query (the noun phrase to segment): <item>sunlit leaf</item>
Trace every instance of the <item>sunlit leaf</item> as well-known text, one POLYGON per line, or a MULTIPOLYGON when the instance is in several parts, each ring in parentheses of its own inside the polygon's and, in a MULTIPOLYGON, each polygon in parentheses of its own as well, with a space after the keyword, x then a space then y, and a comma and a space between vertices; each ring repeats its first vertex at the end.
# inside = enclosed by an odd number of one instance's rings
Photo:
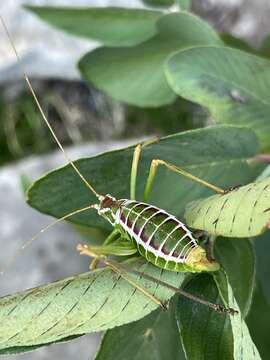
POLYGON ((220 235, 228 237, 250 237, 259 235, 269 228, 270 212, 270 177, 266 179, 256 182, 234 189, 223 195, 214 195, 206 199, 197 200, 188 204, 185 213, 185 218, 188 225, 196 229, 204 230, 213 235, 220 235))
MULTIPOLYGON (((155 303, 117 274, 106 268, 82 274, 53 283, 5 297, 0 299, 0 348, 4 354, 9 348, 25 351, 27 347, 39 346, 66 339, 72 336, 81 335, 86 333, 105 330, 140 319, 158 307, 155 303)), ((137 263, 129 265, 160 279, 179 287, 184 279, 184 275, 159 269, 140 259, 137 263)), ((172 291, 144 279, 137 275, 134 279, 163 302, 167 300, 173 295, 172 291)))

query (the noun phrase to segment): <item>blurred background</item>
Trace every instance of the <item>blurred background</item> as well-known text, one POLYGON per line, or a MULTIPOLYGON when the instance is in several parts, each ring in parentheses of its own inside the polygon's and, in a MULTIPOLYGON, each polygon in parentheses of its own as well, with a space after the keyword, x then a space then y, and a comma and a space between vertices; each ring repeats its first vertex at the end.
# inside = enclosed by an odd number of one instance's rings
MULTIPOLYGON (((7 24, 23 63, 46 112, 52 123, 59 139, 68 150, 71 157, 88 156, 110 149, 122 147, 154 134, 164 135, 196 127, 209 121, 207 114, 193 104, 181 101, 155 109, 129 106, 111 99, 96 89, 89 86, 82 80, 76 66, 80 57, 88 51, 97 47, 98 43, 69 35, 51 28, 32 14, 22 8, 22 4, 45 5, 146 7, 140 0, 88 0, 28 1, 13 0, 0 3, 0 11, 7 24)), ((0 34, 0 203, 0 239, 1 243, 0 264, 5 263, 25 241, 49 223, 51 219, 34 211, 25 204, 24 188, 31 182, 46 172, 64 163, 64 159, 47 130, 26 87, 21 70, 18 66, 16 59, 4 32, 1 27, 0 34)), ((0 295, 2 295, 66 277, 75 273, 87 271, 88 259, 80 258, 74 250, 79 240, 81 230, 62 224, 43 235, 37 243, 22 253, 1 279, 0 295)), ((192 11, 207 21, 221 32, 230 33, 245 40, 253 47, 258 48, 270 31, 270 2, 266 0, 192 0, 192 11)), ((46 359, 57 358, 74 359, 80 348, 81 359, 89 359, 95 352, 99 339, 99 335, 88 335, 67 344, 53 346, 39 350, 32 354, 20 355, 19 359, 46 359)))

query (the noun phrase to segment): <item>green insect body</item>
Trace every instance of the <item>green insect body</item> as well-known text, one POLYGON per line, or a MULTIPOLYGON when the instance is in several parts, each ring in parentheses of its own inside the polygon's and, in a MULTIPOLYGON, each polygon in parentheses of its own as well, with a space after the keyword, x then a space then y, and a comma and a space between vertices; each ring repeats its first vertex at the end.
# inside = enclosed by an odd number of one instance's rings
POLYGON ((180 221, 177 218, 163 210, 152 205, 134 200, 125 199, 117 200, 109 195, 101 198, 101 203, 97 208, 100 214, 104 216, 112 225, 117 227, 119 231, 125 239, 132 241, 139 252, 146 260, 163 269, 174 271, 189 272, 214 271, 219 270, 219 265, 217 262, 208 260, 204 249, 199 245, 189 229, 180 221))
POLYGON ((270 178, 266 178, 260 181, 251 183, 231 190, 223 195, 214 195, 205 199, 200 199, 190 203, 186 208, 185 217, 188 226, 205 231, 213 235, 220 235, 228 237, 248 237, 257 236, 269 228, 270 212, 270 178))

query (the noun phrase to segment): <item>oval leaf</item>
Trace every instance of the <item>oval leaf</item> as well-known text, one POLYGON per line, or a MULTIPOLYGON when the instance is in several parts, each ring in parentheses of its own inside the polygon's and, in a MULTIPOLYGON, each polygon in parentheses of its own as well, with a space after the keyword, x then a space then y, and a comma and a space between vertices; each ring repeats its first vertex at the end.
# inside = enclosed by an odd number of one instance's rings
POLYGON ((186 13, 173 13, 164 16, 157 21, 158 34, 146 42, 134 47, 124 48, 106 48, 102 47, 87 54, 80 60, 79 67, 84 77, 90 82, 114 98, 132 104, 140 106, 159 106, 168 104, 174 101, 176 97, 174 93, 168 85, 164 74, 163 65, 164 61, 172 52, 192 46, 205 45, 221 45, 222 43, 217 35, 209 25, 193 15, 186 13))
POLYGON ((219 122, 252 127, 257 134, 261 142, 263 148, 269 147, 270 121, 269 123, 270 105, 270 62, 266 60, 242 51, 230 48, 205 46, 206 47, 199 47, 179 52, 171 57, 166 64, 166 73, 168 82, 174 91, 179 95, 189 100, 200 104, 208 108, 214 119, 219 122))
POLYGON ((233 347, 234 359, 260 360, 261 358, 259 353, 250 335, 249 330, 244 320, 239 307, 235 298, 231 287, 225 274, 220 271, 213 276, 217 286, 219 290, 219 294, 224 300, 228 306, 238 311, 238 313, 234 316, 230 316, 231 327, 232 331, 234 345, 233 347))
POLYGON ((26 8, 36 14, 43 20, 47 22, 51 25, 74 35, 99 41, 107 46, 129 46, 138 44, 152 37, 157 32, 156 25, 156 21, 162 14, 161 12, 138 9, 129 9, 113 7, 99 8, 93 8, 52 7, 28 6, 26 8))
POLYGON ((259 235, 269 228, 270 212, 270 177, 263 180, 256 182, 234 189, 223 195, 215 195, 205 199, 197 200, 188 204, 185 213, 185 218, 188 226, 197 229, 203 230, 214 235, 220 235, 228 237, 250 237, 259 235))
MULTIPOLYGON (((20 347, 26 352, 26 348, 58 341, 76 335, 105 330, 140 319, 157 308, 156 304, 118 275, 107 268, 103 268, 89 273, 82 274, 60 281, 5 297, 0 299, 0 349, 5 350, 9 348, 20 347)), ((131 267, 179 287, 184 279, 185 275, 161 270, 140 259, 131 267)), ((173 295, 172 291, 134 275, 130 275, 136 281, 163 302, 167 301, 173 295)))
MULTIPOLYGON (((249 181, 255 177, 257 172, 245 161, 256 153, 256 139, 253 132, 248 129, 235 128, 228 126, 221 126, 185 132, 161 139, 159 143, 153 144, 144 148, 138 170, 137 189, 137 198, 141 200, 151 161, 156 158, 161 158, 182 167, 196 175, 217 185, 227 187, 234 185, 238 181, 249 181)), ((95 202, 97 200, 69 165, 52 172, 35 182, 28 192, 28 201, 30 205, 45 213, 59 217, 95 202)), ((134 146, 124 149, 110 152, 93 157, 79 160, 76 163, 83 175, 90 180, 99 193, 105 194, 109 192, 117 198, 129 198, 129 190, 130 170, 134 146)), ((152 203, 176 215, 181 219, 186 204, 199 197, 211 195, 211 190, 165 169, 160 169, 157 175, 152 196, 152 203)), ((93 210, 72 217, 72 221, 79 224, 102 228, 108 230, 112 227, 93 210)))
MULTIPOLYGON (((214 360, 233 359, 233 338, 231 330, 231 326, 229 316, 219 314, 211 309, 207 307, 180 297, 178 303, 176 315, 182 343, 188 360, 194 360, 201 359, 214 360)), ((197 296, 208 300, 214 303, 223 303, 219 295, 218 290, 212 277, 206 274, 194 277, 183 289, 197 296)))
POLYGON ((185 287, 188 291, 212 301, 216 303, 222 303, 221 299, 230 307, 240 312, 233 316, 218 314, 206 307, 186 300, 180 297, 176 316, 177 316, 181 339, 186 355, 189 360, 196 360, 203 357, 208 360, 222 359, 238 359, 259 360, 260 356, 256 347, 251 338, 247 327, 242 317, 236 301, 233 296, 231 288, 223 274, 220 271, 219 274, 214 276, 214 280, 211 275, 204 274, 197 276, 185 287))
POLYGON ((157 360, 184 360, 185 358, 178 338, 176 322, 174 314, 174 307, 169 311, 165 312, 161 310, 156 311, 139 321, 107 331, 102 340, 100 348, 95 360, 127 360, 125 359, 134 360, 138 359, 157 360))
POLYGON ((255 283, 255 256, 252 244, 248 239, 240 239, 218 238, 215 243, 215 254, 219 263, 221 263, 226 272, 235 297, 240 308, 242 314, 244 318, 246 317, 251 305, 255 283))

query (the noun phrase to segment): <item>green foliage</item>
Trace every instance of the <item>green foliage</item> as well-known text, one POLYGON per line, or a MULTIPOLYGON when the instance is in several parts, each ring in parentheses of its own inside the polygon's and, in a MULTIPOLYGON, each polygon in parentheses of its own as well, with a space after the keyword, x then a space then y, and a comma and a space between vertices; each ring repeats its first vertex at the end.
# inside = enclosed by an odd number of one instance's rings
POLYGON ((167 57, 172 53, 178 50, 200 45, 222 45, 221 41, 208 24, 193 15, 186 13, 172 13, 161 17, 157 20, 156 25, 158 31, 157 35, 145 42, 134 47, 110 48, 102 47, 87 54, 82 58, 79 64, 79 68, 82 74, 86 79, 111 96, 116 99, 140 106, 161 106, 172 102, 176 99, 176 95, 168 85, 163 69, 163 65, 167 57))
POLYGON ((96 360, 115 360, 113 359, 124 360, 128 359, 132 360, 139 359, 160 360, 175 359, 184 360, 185 357, 182 351, 177 332, 176 322, 174 314, 175 309, 173 305, 168 312, 163 312, 161 309, 154 312, 140 321, 129 324, 109 331, 104 335, 96 360))
MULTIPOLYGON (((82 335, 89 332, 102 331, 140 319, 155 309, 157 305, 144 295, 136 290, 117 274, 106 268, 79 275, 60 281, 3 298, 0 301, 0 354, 9 353, 14 347, 18 353, 21 346, 23 351, 27 351, 26 347, 39 346, 59 341, 75 335, 82 335)), ((130 263, 129 266, 150 275, 179 287, 184 279, 184 275, 163 271, 141 259, 134 263, 130 263)), ((135 280, 165 303, 174 293, 170 290, 143 279, 137 275, 135 280)))
MULTIPOLYGON (((180 297, 176 314, 178 322, 180 336, 188 359, 199 359, 202 353, 205 359, 221 359, 233 359, 233 337, 230 319, 212 311, 208 308, 180 297), (183 306, 186 310, 184 313, 182 310, 183 306)), ((210 301, 217 303, 222 302, 213 278, 208 275, 204 274, 194 278, 185 285, 184 289, 200 297, 206 298, 210 301)))
POLYGON ((58 28, 74 35, 93 39, 99 41, 107 46, 129 46, 138 44, 152 37, 156 32, 156 20, 163 14, 157 11, 148 11, 136 9, 114 8, 82 8, 46 7, 26 6, 26 9, 30 10, 48 23, 58 28))
POLYGON ((254 129, 260 140, 262 149, 269 149, 269 135, 270 127, 269 123, 270 101, 269 95, 270 85, 270 63, 269 61, 236 49, 220 47, 209 47, 198 47, 181 52, 179 52, 168 60, 166 67, 167 78, 174 91, 185 98, 207 107, 215 120, 222 123, 228 123, 248 126, 254 129))
POLYGON ((176 0, 142 0, 146 5, 153 6, 163 6, 168 7, 174 5, 175 1, 176 0))
POLYGON ((270 209, 269 205, 270 195, 270 177, 269 178, 236 188, 223 195, 215 195, 203 200, 197 200, 189 204, 186 209, 185 216, 188 225, 194 228, 207 231, 209 234, 226 236, 227 237, 251 237, 259 235, 268 229, 269 225, 269 213, 270 209))
POLYGON ((226 272, 229 282, 233 289, 234 295, 241 310, 242 316, 246 317, 250 309, 252 301, 256 270, 255 265, 255 258, 252 243, 247 239, 233 239, 218 237, 215 249, 215 255, 218 261, 222 263, 223 267, 226 272))
MULTIPOLYGON (((166 13, 161 11, 131 10, 120 8, 102 8, 73 9, 30 6, 29 9, 50 24, 72 34, 100 41, 103 46, 83 56, 79 63, 79 69, 86 80, 114 98, 129 104, 143 107, 154 107, 157 112, 160 106, 173 104, 178 97, 185 111, 179 111, 179 123, 183 129, 189 128, 182 116, 192 102, 211 117, 212 127, 202 128, 210 122, 204 121, 201 128, 174 134, 144 148, 138 170, 137 199, 141 199, 152 159, 166 160, 207 181, 225 189, 242 185, 221 195, 213 195, 213 191, 163 168, 159 168, 150 201, 180 218, 185 217, 188 225, 195 230, 205 230, 212 234, 210 243, 215 245, 215 255, 221 265, 221 270, 213 274, 193 275, 162 271, 141 259, 131 260, 130 267, 139 266, 141 270, 178 287, 183 284, 185 289, 209 301, 226 305, 238 311, 236 316, 220 315, 207 307, 176 296, 177 308, 165 314, 158 310, 150 314, 157 306, 107 267, 0 299, 0 344, 2 354, 29 351, 41 346, 70 339, 90 332, 109 329, 103 339, 96 360, 137 358, 148 359, 260 359, 259 350, 264 358, 269 358, 270 350, 264 339, 269 321, 269 252, 257 238, 250 242, 249 237, 260 235, 267 241, 268 233, 262 234, 269 222, 269 169, 258 179, 265 166, 256 162, 258 149, 269 150, 270 120, 270 63, 267 59, 269 51, 267 38, 261 49, 255 51, 244 42, 231 36, 220 36, 205 22, 187 12, 166 13)), ((71 167, 67 165, 51 172, 34 183, 28 192, 28 203, 40 211, 58 218, 97 201, 71 167)), ((99 193, 110 193, 119 199, 129 197, 130 169, 134 146, 75 161, 83 176, 92 183, 99 193)), ((69 219, 74 223, 108 232, 112 227, 91 210, 69 219)), ((174 295, 172 291, 137 275, 137 280, 162 301, 169 300, 174 295)), ((144 1, 149 4, 190 8, 190 1, 144 1)))
MULTIPOLYGON (((204 179, 223 187, 228 188, 232 186, 237 182, 248 182, 254 179, 259 172, 258 168, 249 164, 247 160, 256 154, 257 148, 257 143, 253 132, 248 129, 228 126, 218 126, 184 132, 163 138, 158 143, 147 146, 143 152, 139 167, 137 183, 137 198, 141 200, 150 164, 152 159, 159 158, 165 159, 204 179), (215 152, 211 151, 215 146, 215 152)), ((40 211, 57 217, 61 217, 70 212, 84 207, 96 201, 95 197, 91 194, 71 167, 68 165, 52 172, 35 182, 28 192, 28 203, 40 211)), ((134 147, 104 153, 94 157, 82 159, 75 163, 86 178, 90 179, 95 188, 101 193, 107 194, 109 188, 114 197, 121 198, 127 198, 129 194, 130 169, 134 147), (125 181, 119 181, 119 177, 125 181)), ((187 204, 192 200, 211 195, 213 191, 165 169, 160 169, 157 176, 151 198, 151 202, 177 215, 181 219, 187 204)), ((78 224, 97 227, 108 230, 112 227, 102 218, 97 215, 92 209, 84 213, 72 217, 71 221, 78 224)))

